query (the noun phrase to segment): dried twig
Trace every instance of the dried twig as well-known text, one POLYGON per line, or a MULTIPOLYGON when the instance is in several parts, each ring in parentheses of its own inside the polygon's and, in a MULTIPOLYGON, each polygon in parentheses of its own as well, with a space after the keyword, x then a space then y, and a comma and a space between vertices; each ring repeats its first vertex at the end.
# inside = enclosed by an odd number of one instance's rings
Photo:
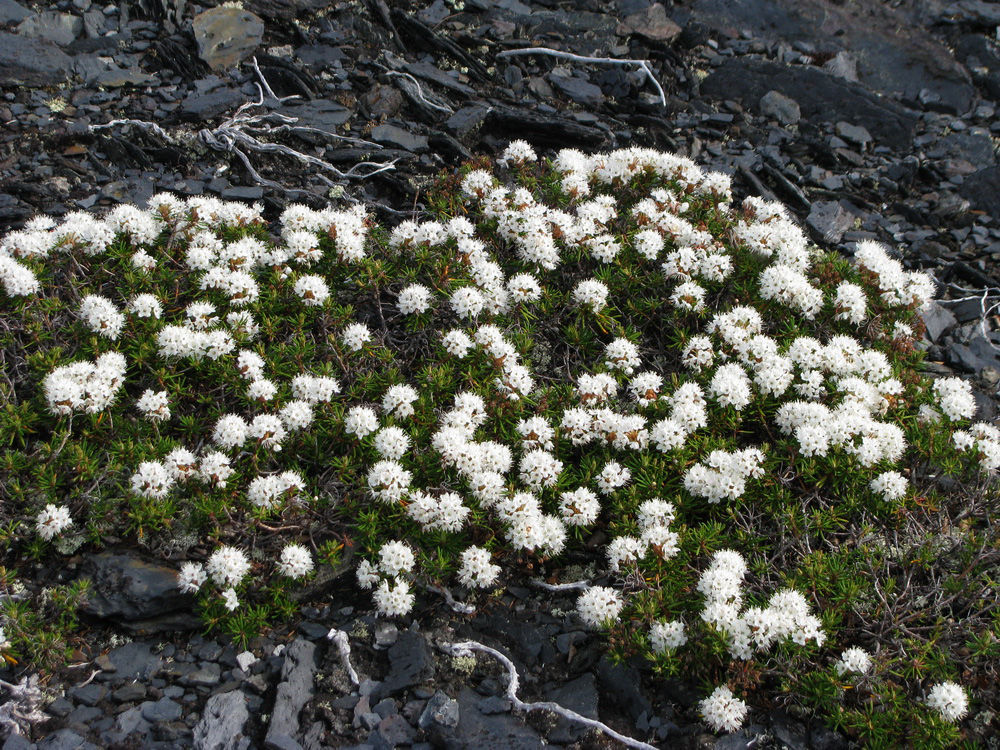
POLYGON ((443 112, 447 114, 453 114, 454 110, 450 107, 437 104, 431 101, 424 96, 422 88, 416 78, 409 73, 397 71, 387 71, 386 76, 396 76, 401 77, 411 82, 416 88, 417 95, 421 102, 435 110, 443 112))
POLYGON ((578 590, 585 590, 590 588, 590 580, 584 580, 567 583, 557 584, 550 584, 541 579, 529 579, 530 584, 538 588, 554 592, 578 590))
POLYGON ((649 60, 635 60, 629 59, 625 60, 613 58, 583 56, 572 53, 537 47, 503 51, 497 54, 497 58, 519 55, 533 54, 546 55, 568 60, 579 62, 605 64, 624 66, 629 65, 636 65, 645 73, 646 77, 656 89, 660 100, 661 106, 666 107, 667 102, 664 90, 654 74, 649 60))
POLYGON ((470 615, 476 613, 476 607, 456 600, 450 591, 445 587, 435 584, 427 584, 426 588, 435 592, 441 595, 452 610, 460 614, 470 615))
POLYGON ((9 736, 14 734, 23 735, 29 733, 31 725, 47 721, 50 717, 41 710, 44 699, 44 694, 38 686, 38 675, 33 675, 21 679, 20 683, 14 684, 0 680, 0 687, 11 693, 9 699, 0 706, 0 735, 9 736))
POLYGON ((360 681, 358 673, 354 668, 351 662, 351 650, 348 636, 344 631, 334 628, 327 633, 327 638, 332 641, 337 648, 342 661, 350 679, 353 685, 360 686, 360 681))
POLYGON ((527 703, 518 698, 519 679, 516 668, 512 661, 499 651, 475 641, 467 641, 458 644, 440 643, 439 647, 446 653, 453 656, 470 656, 472 652, 477 651, 489 654, 498 660, 507 671, 508 683, 505 696, 510 700, 514 708, 525 711, 548 711, 591 728, 596 729, 630 747, 642 750, 657 750, 654 746, 621 734, 600 721, 583 716, 554 702, 539 702, 527 703))

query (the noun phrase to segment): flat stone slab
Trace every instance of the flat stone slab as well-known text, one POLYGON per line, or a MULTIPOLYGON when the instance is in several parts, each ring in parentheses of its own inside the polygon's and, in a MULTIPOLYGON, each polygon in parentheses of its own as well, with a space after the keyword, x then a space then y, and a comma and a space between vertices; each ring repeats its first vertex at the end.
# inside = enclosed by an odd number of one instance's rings
POLYGON ((68 81, 73 65, 73 59, 52 43, 36 39, 30 39, 6 32, 0 32, 0 86, 46 86, 68 81))
POLYGON ((224 71, 236 66, 252 53, 263 41, 264 21, 254 13, 237 8, 220 6, 203 12, 194 17, 192 25, 199 48, 199 55, 213 70, 224 71))

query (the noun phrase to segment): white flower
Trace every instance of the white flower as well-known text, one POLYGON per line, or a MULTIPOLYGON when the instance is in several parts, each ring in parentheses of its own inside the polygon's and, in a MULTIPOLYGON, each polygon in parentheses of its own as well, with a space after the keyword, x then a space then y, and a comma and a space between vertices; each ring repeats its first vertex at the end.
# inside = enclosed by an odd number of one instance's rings
POLYGON ((517 430, 521 438, 522 446, 526 449, 540 448, 546 450, 552 450, 555 431, 544 417, 537 416, 520 420, 517 425, 517 430))
POLYGON ((319 377, 302 374, 295 377, 292 382, 292 391, 295 398, 303 400, 313 404, 329 402, 333 395, 340 392, 340 385, 335 378, 324 376, 319 377))
POLYGON ((453 292, 451 296, 450 301, 452 308, 459 317, 463 319, 476 317, 481 313, 485 306, 486 302, 485 298, 479 290, 473 287, 462 287, 453 292))
POLYGON ((201 563, 193 562, 185 562, 178 573, 178 586, 183 593, 196 593, 207 580, 207 576, 204 567, 201 563))
POLYGON ((631 374, 640 363, 638 351, 636 345, 624 338, 617 338, 606 346, 604 364, 610 369, 620 370, 627 374, 631 374))
POLYGON ((265 378, 254 379, 247 388, 247 399, 261 403, 265 403, 273 399, 277 393, 277 387, 275 383, 265 378))
POLYGON ((956 377, 941 378, 934 381, 933 388, 937 402, 947 418, 952 421, 971 419, 976 413, 976 404, 971 385, 969 382, 956 377))
POLYGON ((837 287, 834 305, 836 313, 835 317, 839 320, 844 320, 854 325, 860 325, 866 317, 867 299, 864 289, 860 286, 844 280, 837 287))
POLYGON ((125 322, 125 317, 109 299, 98 295, 89 295, 81 301, 79 314, 89 328, 104 337, 113 340, 118 339, 125 322))
POLYGON ((197 458, 193 452, 183 447, 178 447, 169 452, 163 459, 163 464, 174 480, 180 482, 194 478, 198 475, 197 466, 197 458))
POLYGON ((168 470, 160 462, 148 461, 140 464, 138 469, 131 479, 131 485, 132 491, 141 496, 152 498, 165 498, 175 481, 168 470))
POLYGON ((531 145, 526 141, 518 139, 510 142, 503 152, 501 157, 498 162, 505 166, 509 166, 512 162, 519 165, 524 163, 537 161, 538 157, 531 145))
POLYGON ((409 417, 414 414, 413 404, 420 396, 414 387, 404 384, 391 386, 383 397, 382 406, 387 414, 400 419, 409 417))
POLYGON ((283 548, 278 565, 278 569, 281 574, 296 579, 307 575, 315 568, 310 551, 300 544, 292 543, 283 548))
POLYGON ((405 315, 420 314, 425 312, 430 309, 432 297, 430 289, 425 286, 418 284, 411 284, 403 289, 398 295, 397 306, 400 312, 405 315))
POLYGON ((47 504, 45 508, 40 512, 36 518, 36 531, 44 540, 50 540, 61 533, 66 529, 73 524, 68 508, 54 505, 55 504, 47 504))
POLYGON ((403 468, 398 462, 387 460, 383 460, 376 463, 368 472, 367 480, 370 491, 375 498, 389 504, 401 501, 409 490, 412 477, 411 473, 403 468))
POLYGON ((608 287, 601 282, 594 279, 590 279, 579 282, 575 287, 572 293, 573 300, 578 304, 582 306, 588 306, 595 312, 602 310, 607 304, 607 299, 609 292, 608 287))
POLYGON ((869 483, 870 489, 874 492, 882 495, 884 499, 890 501, 898 499, 904 496, 909 485, 907 479, 897 471, 889 471, 881 474, 869 483))
POLYGON ((740 411, 750 403, 752 393, 750 381, 744 369, 736 363, 721 366, 717 369, 709 386, 709 392, 721 406, 730 406, 740 411))
POLYGON ((147 388, 140 397, 136 405, 146 418, 152 422, 156 422, 163 421, 170 418, 171 412, 170 413, 168 393, 164 391, 157 392, 147 388))
POLYGON ((303 301, 306 306, 322 306, 330 295, 330 290, 326 282, 321 276, 315 275, 305 275, 298 278, 294 286, 294 291, 303 301))
POLYGON ((239 601, 235 588, 229 587, 222 592, 223 603, 227 610, 231 612, 236 610, 239 606, 239 601))
POLYGON ((340 337, 345 346, 352 351, 360 351, 367 342, 371 340, 372 335, 368 327, 360 323, 348 325, 340 337))
POLYGON ((463 585, 468 587, 487 588, 493 585, 499 577, 501 570, 500 566, 491 563, 490 551, 474 546, 466 549, 461 555, 461 564, 458 574, 459 580, 463 585))
POLYGON ((213 552, 206 564, 206 571, 213 581, 220 586, 237 586, 249 572, 251 567, 246 555, 242 551, 231 546, 223 545, 213 552))
POLYGON ((964 717, 968 712, 968 697, 960 685, 950 681, 946 681, 935 685, 927 695, 927 707, 939 712, 946 721, 954 722, 964 717))
POLYGON ((371 589, 374 585, 380 581, 381 579, 376 567, 368 560, 362 560, 359 564, 356 571, 356 576, 360 587, 367 590, 371 589))
POLYGON ((151 294, 139 294, 134 297, 129 304, 129 309, 136 317, 159 319, 162 315, 162 306, 157 297, 151 294))
POLYGON ((655 373, 651 372, 641 372, 634 376, 629 385, 629 391, 632 396, 640 406, 645 407, 654 402, 660 397, 660 391, 663 385, 662 377, 655 373))
POLYGON ((373 597, 379 615, 389 617, 406 615, 412 608, 416 599, 410 591, 409 585, 406 581, 397 579, 392 587, 386 579, 381 582, 373 597))
POLYGON ((376 434, 373 443, 376 450, 383 458, 397 460, 403 457, 408 449, 410 444, 409 436, 399 427, 390 426, 380 429, 376 434))
POLYGON ((868 673, 872 666, 872 658, 870 654, 862 648, 856 647, 852 647, 845 650, 842 654, 840 658, 835 664, 835 669, 838 675, 842 675, 848 672, 854 672, 864 675, 868 673))
POLYGON ((308 401, 300 400, 291 400, 280 409, 279 416, 287 430, 300 430, 309 426, 314 421, 314 414, 312 405, 308 401))
POLYGON ((601 503, 595 492, 583 486, 571 492, 563 492, 559 497, 559 512, 565 522, 572 526, 588 526, 596 520, 601 511, 601 503))
POLYGON ((537 279, 531 274, 524 273, 513 276, 509 279, 506 286, 507 290, 514 302, 518 303, 533 302, 538 300, 542 294, 542 289, 537 279))
POLYGON ((735 732, 740 728, 746 716, 748 709, 746 704, 735 696, 727 686, 718 686, 710 696, 699 703, 699 709, 706 722, 715 731, 735 732))
POLYGON ((706 290, 694 281, 687 281, 677 286, 672 293, 670 297, 671 304, 676 308, 683 311, 691 311, 696 312, 705 308, 705 302, 706 290))
POLYGON ((683 621, 660 621, 654 622, 650 629, 649 637, 652 650, 656 653, 665 653, 670 650, 677 648, 685 644, 688 640, 683 621))
POLYGON ((603 494, 608 495, 629 482, 631 478, 631 473, 628 469, 613 461, 606 464, 596 479, 598 490, 603 494))
POLYGON ((280 417, 276 415, 258 415, 252 421, 247 430, 248 437, 256 439, 261 447, 271 448, 276 451, 281 451, 281 443, 288 434, 280 417))
POLYGON ((519 465, 520 479, 528 488, 534 491, 538 491, 545 487, 550 487, 555 485, 563 468, 563 463, 557 459, 551 454, 541 449, 536 449, 527 452, 523 455, 519 465))
POLYGON ((458 329, 453 329, 443 336, 442 343, 446 351, 451 355, 460 358, 464 358, 473 347, 475 342, 464 332, 458 329))
POLYGON ((232 475, 233 471, 228 457, 221 453, 216 451, 211 451, 202 455, 200 459, 198 472, 201 479, 215 487, 226 488, 226 480, 232 475))
POLYGON ((377 430, 379 425, 378 418, 374 410, 367 407, 355 406, 350 409, 345 417, 344 424, 346 433, 355 435, 358 439, 362 439, 377 430))
POLYGON ((624 606, 624 601, 619 593, 609 587, 597 586, 592 586, 581 595, 577 602, 577 611, 582 620, 590 627, 601 627, 618 621, 621 611, 624 606))

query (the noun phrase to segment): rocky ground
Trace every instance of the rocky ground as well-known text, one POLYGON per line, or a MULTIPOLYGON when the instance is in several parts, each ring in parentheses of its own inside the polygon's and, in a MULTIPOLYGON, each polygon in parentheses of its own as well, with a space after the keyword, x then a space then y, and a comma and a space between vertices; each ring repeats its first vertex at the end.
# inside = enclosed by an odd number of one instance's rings
MULTIPOLYGON (((0 232, 19 227, 34 214, 99 209, 164 191, 263 202, 272 219, 291 201, 322 205, 333 195, 366 202, 386 219, 420 210, 423 188, 433 176, 475 155, 494 155, 512 138, 526 138, 538 148, 608 149, 635 145, 674 150, 734 175, 737 192, 782 199, 821 244, 851 254, 854 243, 870 237, 897 247, 908 264, 935 272, 944 300, 927 314, 930 368, 967 375, 980 385, 981 418, 993 418, 1000 366, 994 307, 1000 300, 1000 172, 994 151, 1000 90, 999 4, 977 0, 689 0, 663 4, 640 0, 468 0, 461 2, 262 0, 208 7, 179 0, 139 0, 101 6, 89 0, 63 0, 51 6, 0 0, 0 232), (637 67, 514 54, 527 46, 619 60, 646 60, 659 88, 637 67)), ((122 550, 70 559, 62 576, 90 575, 97 583, 88 616, 93 628, 74 666, 48 684, 56 698, 31 740, 13 735, 2 748, 288 748, 438 746, 461 748, 610 747, 615 743, 548 714, 512 712, 499 665, 469 678, 469 664, 443 653, 435 644, 469 638, 509 649, 522 677, 522 698, 556 701, 656 746, 704 748, 848 748, 846 739, 776 707, 741 733, 717 739, 696 722, 696 686, 654 682, 640 668, 613 666, 602 656, 601 642, 567 615, 574 597, 513 586, 503 600, 472 616, 429 605, 409 631, 373 619, 348 582, 318 587, 300 622, 240 649, 214 639, 168 632, 198 624, 177 606, 171 573, 122 550), (355 689, 328 634, 333 627, 348 632, 361 685, 355 689)))

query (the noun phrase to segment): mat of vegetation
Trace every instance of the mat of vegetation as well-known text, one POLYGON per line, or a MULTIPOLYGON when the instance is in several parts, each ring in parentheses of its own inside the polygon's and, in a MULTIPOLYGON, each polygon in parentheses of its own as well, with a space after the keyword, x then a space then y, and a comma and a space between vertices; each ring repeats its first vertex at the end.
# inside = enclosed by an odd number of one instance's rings
POLYGON ((754 198, 734 204, 728 178, 675 155, 637 148, 590 156, 570 149, 541 162, 524 142, 514 142, 496 164, 478 162, 438 181, 422 220, 380 227, 359 203, 320 210, 291 205, 271 228, 256 206, 158 194, 145 209, 122 205, 101 218, 74 212, 58 222, 39 216, 1 242, 0 517, 3 655, 28 667, 51 668, 64 656, 86 586, 49 586, 43 599, 25 594, 22 582, 76 551, 137 546, 178 565, 178 588, 190 594, 206 625, 243 641, 294 616, 300 587, 350 558, 380 617, 403 618, 419 598, 478 607, 525 577, 581 587, 576 613, 589 627, 604 630, 615 657, 644 656, 659 674, 699 681, 702 717, 716 731, 735 731, 757 707, 795 705, 874 747, 946 747, 971 735, 973 722, 997 709, 997 502, 990 475, 1000 464, 1000 430, 979 421, 970 384, 957 378, 932 380, 921 374, 920 310, 933 296, 933 279, 904 268, 883 245, 862 241, 853 262, 813 248, 781 205, 754 198))

